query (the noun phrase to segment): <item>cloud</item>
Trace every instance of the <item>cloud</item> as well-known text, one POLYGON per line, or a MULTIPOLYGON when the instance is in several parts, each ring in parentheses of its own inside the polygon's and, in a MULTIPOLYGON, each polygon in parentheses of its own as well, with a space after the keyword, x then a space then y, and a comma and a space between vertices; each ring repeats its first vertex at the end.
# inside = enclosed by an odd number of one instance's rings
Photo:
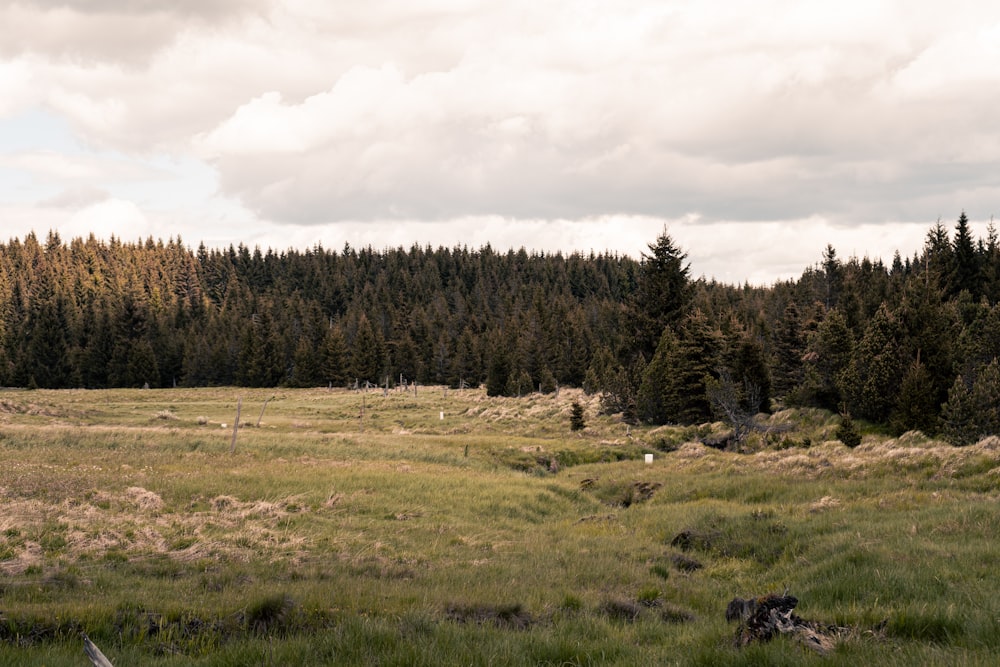
POLYGON ((225 24, 260 8, 262 3, 233 0, 174 1, 167 3, 151 0, 130 1, 125 3, 99 0, 65 0, 61 2, 49 2, 45 0, 22 0, 0 6, 0 54, 11 56, 29 54, 91 63, 113 61, 133 66, 146 61, 194 24, 211 27, 225 24))
POLYGON ((878 224, 902 234, 963 210, 988 218, 1000 196, 1000 128, 994 118, 1000 96, 1000 4, 962 0, 917 10, 891 2, 796 3, 783 0, 719 4, 617 0, 530 2, 526 0, 371 0, 362 4, 300 0, 61 1, 25 0, 0 6, 0 119, 39 108, 62 119, 75 141, 72 150, 0 141, 0 166, 15 176, 0 192, 14 192, 27 179, 46 216, 71 203, 132 202, 155 227, 196 219, 195 237, 264 239, 334 238, 479 238, 482 230, 511 241, 618 242, 633 229, 656 233, 665 224, 712 248, 700 252, 724 272, 723 259, 767 238, 753 255, 771 267, 803 261, 804 249, 781 253, 792 245, 783 235, 819 249, 842 228, 873 235, 878 224))
MULTIPOLYGON (((885 34, 885 25, 904 18, 887 9, 846 6, 825 12, 737 10, 720 19, 688 5, 680 11, 637 5, 589 15, 549 9, 494 14, 494 31, 483 33, 462 14, 439 31, 471 34, 459 60, 446 69, 414 73, 395 60, 338 71, 332 85, 295 102, 276 89, 256 94, 199 139, 198 145, 220 170, 222 189, 265 217, 299 223, 390 218, 427 219, 492 214, 517 218, 627 214, 673 218, 693 213, 710 220, 761 220, 818 215, 861 222, 928 215, 914 205, 899 205, 901 190, 920 203, 926 181, 947 180, 978 150, 977 166, 998 162, 998 132, 982 114, 1000 100, 997 86, 982 88, 983 80, 1000 78, 1000 66, 974 65, 977 74, 965 82, 983 103, 974 109, 957 103, 940 110, 912 107, 910 78, 936 87, 934 79, 916 74, 934 61, 954 70, 953 50, 921 26, 903 37, 885 34)), ((974 183, 969 204, 986 205, 990 170, 965 173, 974 183)), ((981 53, 986 63, 1000 65, 984 38, 981 53)))

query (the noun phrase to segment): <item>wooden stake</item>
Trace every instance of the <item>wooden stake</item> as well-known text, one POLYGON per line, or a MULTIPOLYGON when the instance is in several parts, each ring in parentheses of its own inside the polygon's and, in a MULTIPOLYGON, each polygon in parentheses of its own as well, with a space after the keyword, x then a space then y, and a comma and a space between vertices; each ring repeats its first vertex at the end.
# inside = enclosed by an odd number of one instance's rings
POLYGON ((233 454, 235 451, 237 437, 240 420, 241 404, 241 397, 239 397, 237 406, 236 415, 231 443, 230 453, 233 454))
POLYGON ((274 398, 274 395, 265 400, 261 410, 260 414, 256 423, 256 427, 259 427, 265 410, 268 402, 274 398))

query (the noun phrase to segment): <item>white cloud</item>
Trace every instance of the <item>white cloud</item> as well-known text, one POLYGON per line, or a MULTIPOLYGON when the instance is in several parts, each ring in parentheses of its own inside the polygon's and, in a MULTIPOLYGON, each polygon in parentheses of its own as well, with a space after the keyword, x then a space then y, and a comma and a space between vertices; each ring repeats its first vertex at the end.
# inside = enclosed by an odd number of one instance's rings
POLYGON ((494 235, 496 245, 597 243, 595 250, 634 247, 622 236, 653 237, 666 221, 679 237, 690 233, 692 258, 727 276, 776 275, 812 259, 843 230, 880 245, 879 229, 893 230, 888 240, 964 209, 985 220, 1000 196, 1000 128, 994 118, 1000 99, 1000 4, 967 0, 917 8, 888 1, 727 3, 616 1, 377 0, 336 4, 317 0, 232 0, 116 3, 109 0, 26 1, 0 6, 0 118, 42 107, 64 119, 78 139, 72 152, 49 146, 0 154, 0 165, 11 178, 0 193, 32 193, 48 216, 106 192, 118 208, 108 217, 124 220, 129 201, 153 228, 192 223, 190 238, 396 238, 419 242, 494 235))

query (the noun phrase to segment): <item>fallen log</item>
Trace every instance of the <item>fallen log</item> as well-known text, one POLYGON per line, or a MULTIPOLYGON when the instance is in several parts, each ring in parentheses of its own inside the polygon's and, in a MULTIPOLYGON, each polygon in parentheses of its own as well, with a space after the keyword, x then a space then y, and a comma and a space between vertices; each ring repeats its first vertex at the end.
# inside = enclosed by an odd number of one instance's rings
POLYGON ((769 594, 752 599, 734 598, 728 605, 726 611, 726 621, 739 623, 735 638, 736 647, 742 647, 754 642, 767 642, 779 635, 789 635, 807 647, 822 655, 826 655, 836 647, 836 638, 843 630, 835 626, 828 626, 805 620, 792 613, 799 601, 794 596, 769 594))

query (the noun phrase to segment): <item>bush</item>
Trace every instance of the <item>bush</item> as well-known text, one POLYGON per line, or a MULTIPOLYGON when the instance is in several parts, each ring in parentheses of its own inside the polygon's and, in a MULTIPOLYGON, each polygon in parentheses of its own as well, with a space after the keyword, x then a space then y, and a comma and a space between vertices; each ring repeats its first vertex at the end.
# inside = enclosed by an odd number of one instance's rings
POLYGON ((573 401, 571 408, 570 426, 572 431, 578 431, 583 430, 586 426, 584 415, 584 408, 579 402, 573 401))
POLYGON ((848 447, 853 448, 861 444, 862 438, 861 434, 854 423, 849 413, 845 413, 842 417, 841 422, 835 433, 835 437, 848 447))

